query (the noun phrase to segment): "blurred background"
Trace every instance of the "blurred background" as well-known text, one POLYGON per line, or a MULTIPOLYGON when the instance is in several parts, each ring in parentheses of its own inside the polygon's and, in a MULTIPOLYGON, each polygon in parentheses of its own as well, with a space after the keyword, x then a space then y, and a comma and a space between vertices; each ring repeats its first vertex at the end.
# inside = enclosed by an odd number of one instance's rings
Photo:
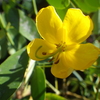
POLYGON ((26 51, 26 47, 29 42, 36 38, 40 38, 39 34, 36 28, 35 21, 36 15, 40 9, 49 5, 50 5, 54 6, 58 14, 62 20, 63 20, 68 8, 80 8, 83 12, 85 15, 89 15, 94 23, 94 27, 93 31, 91 35, 84 43, 88 42, 93 44, 97 47, 100 48, 100 0, 0 0, 0 100, 100 100, 100 58, 98 58, 96 62, 89 68, 83 71, 74 71, 68 78, 64 79, 60 79, 56 78, 51 74, 50 69, 52 62, 48 62, 48 59, 43 61, 34 61, 30 59, 29 58, 26 51))

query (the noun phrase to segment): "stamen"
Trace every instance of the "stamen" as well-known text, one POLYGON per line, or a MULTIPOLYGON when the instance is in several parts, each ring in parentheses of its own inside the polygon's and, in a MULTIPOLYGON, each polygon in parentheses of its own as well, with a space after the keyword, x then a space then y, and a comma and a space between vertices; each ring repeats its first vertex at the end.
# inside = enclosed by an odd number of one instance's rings
POLYGON ((53 61, 54 57, 53 57, 47 62, 49 62, 53 61))
POLYGON ((48 54, 46 52, 42 52, 43 56, 44 55, 48 54))
POLYGON ((59 62, 59 61, 58 59, 55 63, 54 61, 54 64, 58 64, 59 62))
POLYGON ((56 46, 56 48, 58 48, 63 44, 55 44, 56 46))

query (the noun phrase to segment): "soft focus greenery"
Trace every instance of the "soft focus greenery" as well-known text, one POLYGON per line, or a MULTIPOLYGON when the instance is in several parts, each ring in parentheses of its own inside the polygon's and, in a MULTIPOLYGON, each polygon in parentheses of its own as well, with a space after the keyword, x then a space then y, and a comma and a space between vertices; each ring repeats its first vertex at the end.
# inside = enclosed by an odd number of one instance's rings
POLYGON ((27 44, 35 38, 39 38, 40 37, 37 31, 35 24, 35 18, 37 13, 40 9, 49 5, 50 5, 54 6, 57 12, 61 18, 63 21, 63 19, 68 8, 80 8, 84 13, 85 14, 90 16, 93 21, 94 25, 94 29, 92 35, 84 42, 90 42, 96 46, 96 47, 100 48, 100 0, 0 0, 0 65, 0 100, 100 100, 100 58, 97 59, 97 60, 90 68, 83 71, 74 71, 68 78, 64 79, 58 79, 51 75, 50 71, 51 63, 52 62, 46 62, 49 60, 39 61, 34 61, 30 59, 29 58, 27 54, 26 49, 27 44))

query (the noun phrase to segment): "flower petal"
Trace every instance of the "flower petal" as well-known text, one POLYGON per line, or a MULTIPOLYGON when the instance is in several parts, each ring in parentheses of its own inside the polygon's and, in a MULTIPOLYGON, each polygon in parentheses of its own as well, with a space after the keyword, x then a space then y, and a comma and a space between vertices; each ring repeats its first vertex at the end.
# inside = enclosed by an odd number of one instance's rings
POLYGON ((82 44, 71 46, 70 45, 65 53, 66 53, 66 62, 68 62, 69 66, 70 67, 76 70, 83 70, 89 67, 95 62, 98 57, 100 53, 100 50, 96 47, 93 45, 89 43, 85 44, 82 44))
POLYGON ((66 57, 65 59, 66 55, 65 57, 65 52, 62 52, 60 55, 58 62, 53 64, 51 68, 51 72, 55 77, 60 78, 66 78, 67 77, 72 73, 73 69, 74 68, 69 67, 68 63, 70 62, 66 62, 66 57))
POLYGON ((40 34, 43 39, 48 41, 52 43, 57 43, 62 40, 63 40, 62 37, 62 33, 59 32, 59 30, 62 26, 62 22, 58 15, 57 14, 54 8, 55 7, 49 6, 45 8, 42 8, 39 12, 36 17, 36 22, 37 28, 40 34))
POLYGON ((51 44, 46 41, 42 39, 36 39, 32 41, 28 44, 27 49, 28 54, 31 59, 39 61, 42 60, 44 60, 47 55, 49 55, 56 50, 56 49, 55 45, 51 44), (41 48, 40 49, 40 47, 41 47, 41 48))
POLYGON ((63 26, 66 30, 66 33, 65 40, 67 44, 80 43, 87 39, 90 35, 93 29, 93 25, 92 20, 88 17, 90 16, 85 16, 80 9, 70 8, 67 12, 65 18, 63 22, 63 26))

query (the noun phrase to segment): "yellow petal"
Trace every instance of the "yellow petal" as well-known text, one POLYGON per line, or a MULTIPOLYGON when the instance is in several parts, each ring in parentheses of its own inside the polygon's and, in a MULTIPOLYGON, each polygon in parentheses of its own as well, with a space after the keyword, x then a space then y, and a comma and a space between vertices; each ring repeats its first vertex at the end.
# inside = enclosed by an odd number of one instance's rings
POLYGON ((69 65, 69 62, 66 62, 65 53, 66 52, 62 52, 60 55, 59 60, 58 59, 57 63, 54 63, 51 68, 51 72, 55 77, 60 78, 66 78, 67 77, 72 73, 73 69, 74 68, 69 67, 68 63, 69 65))
POLYGON ((91 66, 97 59, 100 53, 100 50, 93 45, 89 43, 85 44, 83 44, 71 46, 68 46, 68 48, 66 52, 65 51, 66 55, 66 61, 69 65, 69 67, 70 67, 77 70, 83 70, 91 66))
POLYGON ((32 41, 28 44, 27 48, 27 52, 30 58, 34 60, 41 61, 39 60, 44 60, 45 58, 45 56, 49 55, 56 50, 56 49, 55 45, 51 44, 46 41, 42 39, 36 39, 32 41), (39 48, 40 46, 41 48, 39 48), (42 46, 43 47, 41 47, 41 46, 42 46))
POLYGON ((70 8, 67 12, 65 18, 63 22, 63 26, 66 30, 66 33, 65 40, 67 44, 80 43, 87 39, 90 35, 93 29, 93 25, 92 20, 88 17, 90 16, 85 16, 80 9, 78 9, 70 8))
POLYGON ((62 26, 62 22, 58 15, 57 14, 54 8, 55 7, 49 6, 45 8, 42 8, 39 12, 36 17, 36 25, 38 30, 40 34, 43 39, 48 41, 52 43, 57 43, 62 40, 63 40, 62 37, 62 33, 59 32, 59 30, 62 26))

